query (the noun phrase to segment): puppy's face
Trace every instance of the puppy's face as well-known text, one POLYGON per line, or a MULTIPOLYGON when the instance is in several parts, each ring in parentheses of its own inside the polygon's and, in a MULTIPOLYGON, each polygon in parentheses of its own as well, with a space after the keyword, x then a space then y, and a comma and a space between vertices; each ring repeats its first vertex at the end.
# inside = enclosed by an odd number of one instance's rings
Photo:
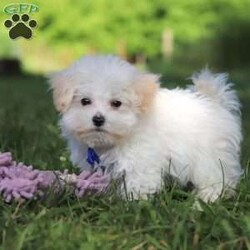
POLYGON ((150 110, 158 84, 157 83, 158 78, 154 75, 140 73, 131 65, 115 57, 105 56, 94 56, 83 58, 68 69, 51 76, 51 85, 53 90, 54 102, 57 109, 62 115, 61 126, 64 134, 68 137, 72 136, 77 140, 85 142, 88 146, 101 148, 114 146, 131 135, 142 119, 150 110))

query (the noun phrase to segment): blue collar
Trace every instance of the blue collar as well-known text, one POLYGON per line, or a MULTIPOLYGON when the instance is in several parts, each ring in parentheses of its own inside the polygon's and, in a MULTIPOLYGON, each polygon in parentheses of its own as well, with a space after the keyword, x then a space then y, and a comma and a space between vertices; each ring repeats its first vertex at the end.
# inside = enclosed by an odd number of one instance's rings
POLYGON ((95 166, 95 164, 100 164, 100 159, 99 157, 93 148, 89 147, 88 146, 87 155, 86 161, 94 168, 95 166))

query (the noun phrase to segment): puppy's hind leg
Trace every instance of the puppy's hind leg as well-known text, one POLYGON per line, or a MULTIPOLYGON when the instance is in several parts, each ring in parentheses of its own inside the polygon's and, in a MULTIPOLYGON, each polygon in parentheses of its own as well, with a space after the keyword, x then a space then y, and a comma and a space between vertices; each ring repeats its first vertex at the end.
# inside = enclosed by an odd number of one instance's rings
POLYGON ((202 200, 207 203, 210 202, 214 202, 220 198, 225 197, 230 197, 234 195, 234 190, 240 176, 240 171, 236 171, 238 169, 229 165, 223 164, 223 162, 219 160, 215 161, 211 161, 207 160, 206 162, 200 162, 196 169, 194 169, 192 176, 192 181, 195 187, 195 192, 198 198, 202 200))

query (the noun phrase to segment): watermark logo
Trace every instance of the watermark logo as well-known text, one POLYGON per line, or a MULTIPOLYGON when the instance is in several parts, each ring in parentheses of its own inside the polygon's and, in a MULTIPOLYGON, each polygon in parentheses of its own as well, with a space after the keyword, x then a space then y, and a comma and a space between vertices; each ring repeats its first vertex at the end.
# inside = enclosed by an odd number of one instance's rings
POLYGON ((5 20, 4 25, 9 31, 9 36, 11 39, 15 39, 21 37, 28 39, 32 37, 33 31, 34 28, 37 27, 37 22, 33 19, 30 18, 30 14, 40 11, 37 5, 25 3, 14 3, 6 6, 5 6, 3 10, 5 14, 11 15, 10 19, 5 20))

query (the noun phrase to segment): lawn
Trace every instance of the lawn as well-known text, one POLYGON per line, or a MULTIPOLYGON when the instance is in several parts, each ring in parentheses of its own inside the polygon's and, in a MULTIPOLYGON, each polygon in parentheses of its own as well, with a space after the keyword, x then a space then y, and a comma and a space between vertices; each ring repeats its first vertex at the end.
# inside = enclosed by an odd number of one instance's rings
MULTIPOLYGON (((192 209, 194 198, 190 193, 182 190, 175 186, 167 188, 160 194, 147 201, 133 202, 122 201, 114 194, 107 196, 90 195, 80 201, 71 196, 63 196, 56 199, 49 197, 39 201, 31 201, 24 204, 6 204, 0 200, 0 249, 30 249, 34 250, 47 249, 82 249, 86 250, 97 249, 172 249, 250 249, 250 176, 249 171, 250 147, 250 137, 246 131, 250 131, 250 88, 246 77, 236 73, 232 76, 237 85, 243 105, 243 130, 245 139, 243 145, 242 162, 245 172, 237 190, 237 196, 230 200, 223 200, 211 205, 203 205, 204 212, 199 212, 192 209)), ((24 76, 20 77, 0 77, 0 151, 12 151, 15 159, 42 169, 61 169, 66 168, 73 169, 68 159, 65 143, 60 137, 60 132, 57 126, 57 115, 54 109, 45 79, 39 76, 24 76)))

